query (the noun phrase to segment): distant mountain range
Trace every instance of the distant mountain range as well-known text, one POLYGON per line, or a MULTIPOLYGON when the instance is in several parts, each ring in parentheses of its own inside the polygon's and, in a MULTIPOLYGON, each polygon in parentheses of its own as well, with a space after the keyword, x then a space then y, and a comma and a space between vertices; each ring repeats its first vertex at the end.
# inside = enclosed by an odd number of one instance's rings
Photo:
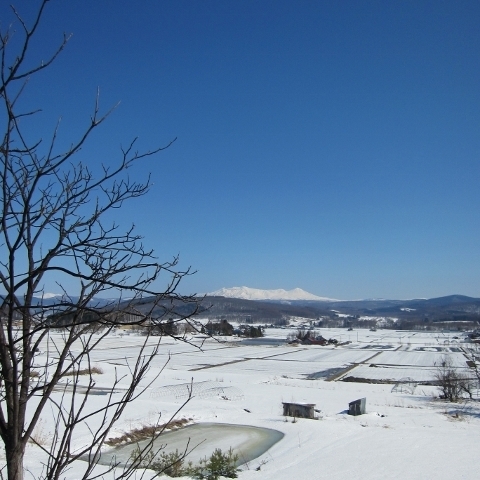
POLYGON ((323 319, 323 324, 341 324, 349 326, 353 324, 366 324, 364 319, 391 319, 398 329, 402 324, 404 328, 413 327, 422 329, 430 324, 445 324, 451 322, 463 322, 465 328, 471 328, 476 325, 480 325, 480 299, 461 295, 453 295, 429 299, 422 298, 405 300, 373 299, 346 301, 316 296, 300 289, 288 290, 259 290, 246 287, 224 288, 208 294, 201 302, 205 315, 239 320, 247 318, 253 321, 262 321, 278 323, 289 317, 301 317, 316 320, 323 319))
POLYGON ((296 288, 288 291, 283 289, 265 290, 252 288, 245 286, 241 287, 224 288, 207 294, 209 296, 219 296, 229 298, 235 298, 247 300, 275 300, 279 301, 283 300, 294 301, 298 301, 302 300, 327 302, 338 301, 338 300, 317 296, 299 288, 296 288))
MULTIPOLYGON (((196 309, 200 318, 223 318, 234 321, 285 324, 289 318, 304 318, 325 326, 368 326, 368 322, 374 324, 380 320, 390 324, 392 328, 451 328, 448 323, 457 322, 458 328, 471 329, 480 327, 480 299, 461 295, 453 295, 429 299, 391 300, 387 299, 372 299, 345 301, 317 296, 298 288, 288 291, 282 289, 274 290, 263 290, 244 287, 234 288, 223 288, 187 302, 169 297, 160 300, 156 297, 128 300, 95 298, 89 303, 90 308, 103 308, 107 306, 116 309, 123 309, 132 306, 139 311, 157 318, 176 318, 192 314, 196 309)), ((60 295, 44 294, 42 298, 34 299, 34 309, 65 308, 65 302, 75 304, 77 297, 64 298, 60 295)))

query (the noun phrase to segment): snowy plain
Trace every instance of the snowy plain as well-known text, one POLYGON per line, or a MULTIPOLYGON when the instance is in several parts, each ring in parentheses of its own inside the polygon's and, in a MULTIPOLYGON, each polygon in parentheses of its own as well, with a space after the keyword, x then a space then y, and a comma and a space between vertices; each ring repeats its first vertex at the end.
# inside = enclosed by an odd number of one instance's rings
MULTIPOLYGON (((435 364, 446 354, 460 372, 469 373, 464 352, 468 345, 459 333, 433 333, 381 330, 373 332, 367 330, 323 329, 317 333, 349 343, 342 346, 301 346, 262 344, 245 346, 239 338, 223 337, 218 341, 194 335, 188 344, 167 338, 161 340, 160 351, 142 384, 146 385, 163 369, 160 375, 142 396, 129 406, 109 437, 115 437, 143 425, 153 424, 161 414, 162 422, 170 419, 186 400, 185 384, 199 385, 192 398, 175 417, 186 418, 192 423, 216 423, 257 426, 277 430, 285 436, 261 456, 242 466, 238 477, 243 480, 338 479, 477 479, 480 462, 476 451, 480 442, 480 409, 475 401, 453 404, 439 400, 437 387, 419 384, 413 394, 391 392, 394 382, 408 376, 421 383, 434 380, 435 364), (282 417, 282 402, 312 403, 316 405, 318 420, 282 417), (355 417, 347 415, 348 403, 366 396, 367 414, 355 417), (341 381, 348 376, 391 383, 365 383, 341 381)), ((96 388, 109 388, 115 375, 127 373, 144 338, 128 332, 118 332, 105 339, 93 355, 93 363, 102 369, 104 373, 95 376, 96 388)), ((38 478, 44 456, 32 443, 27 450, 26 467, 32 478, 38 478)), ((46 410, 39 425, 43 436, 53 435, 51 420, 46 410)), ((291 329, 271 329, 264 331, 268 339, 284 340, 291 329)), ((74 442, 79 446, 88 441, 88 428, 82 425, 74 442)), ((106 399, 100 395, 91 396, 92 408, 106 399)), ((73 467, 64 478, 75 480, 79 475, 73 467)), ((220 448, 226 450, 230 446, 222 444, 220 448)), ((152 337, 151 344, 159 339, 152 337)))

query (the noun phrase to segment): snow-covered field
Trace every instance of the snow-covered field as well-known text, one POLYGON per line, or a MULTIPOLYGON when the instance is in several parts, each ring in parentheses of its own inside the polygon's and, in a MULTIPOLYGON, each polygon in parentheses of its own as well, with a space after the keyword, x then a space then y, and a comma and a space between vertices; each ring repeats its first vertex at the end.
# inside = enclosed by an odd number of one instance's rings
MULTIPOLYGON (((480 460, 476 454, 480 440, 480 410, 475 402, 452 404, 439 401, 436 387, 420 384, 413 395, 392 392, 393 383, 362 383, 341 381, 347 377, 394 382, 408 376, 421 383, 434 379, 434 364, 447 355, 459 370, 468 374, 462 334, 358 330, 349 332, 344 329, 321 329, 323 337, 351 343, 343 346, 274 346, 270 344, 244 345, 234 337, 219 341, 197 337, 191 339, 193 345, 162 338, 160 351, 144 381, 145 385, 163 369, 159 377, 138 400, 129 406, 111 436, 119 435, 141 425, 152 424, 160 414, 166 422, 186 400, 185 384, 194 382, 194 396, 176 416, 190 418, 196 423, 208 422, 258 426, 281 431, 285 436, 263 455, 243 466, 239 479, 285 480, 298 479, 428 479, 477 478, 480 460), (282 417, 282 406, 284 402, 315 403, 319 418, 315 420, 282 417), (367 398, 367 414, 356 417, 346 415, 348 403, 362 397, 367 398)), ((127 373, 129 363, 133 362, 143 339, 133 334, 118 333, 108 338, 93 354, 93 364, 100 366, 104 373, 96 376, 96 388, 109 387, 115 373, 127 373)), ((30 445, 26 457, 26 466, 35 479, 42 458, 38 447, 30 445)), ((45 438, 51 435, 51 422, 46 410, 39 425, 45 438)), ((266 337, 282 339, 289 333, 288 329, 266 329, 266 337)), ((88 430, 83 426, 75 440, 79 446, 88 439, 88 430)), ((74 468, 66 474, 69 479, 76 479, 74 468)), ((102 402, 103 396, 92 396, 92 402, 102 402)), ((218 445, 227 450, 229 445, 218 445)))

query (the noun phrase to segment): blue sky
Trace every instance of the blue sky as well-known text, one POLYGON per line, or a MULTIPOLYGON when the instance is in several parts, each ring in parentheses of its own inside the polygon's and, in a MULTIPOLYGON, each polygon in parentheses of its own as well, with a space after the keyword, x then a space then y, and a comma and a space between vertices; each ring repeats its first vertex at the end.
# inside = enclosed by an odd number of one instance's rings
MULTIPOLYGON (((122 102, 82 152, 81 159, 94 165, 104 162, 113 164, 118 158, 119 147, 138 135, 140 148, 148 149, 178 139, 168 150, 136 167, 131 174, 140 177, 150 171, 155 185, 148 196, 126 205, 115 213, 126 228, 133 222, 162 261, 180 253, 181 265, 198 271, 181 285, 182 293, 207 292, 223 287, 246 286, 265 289, 299 287, 318 295, 344 299, 432 297, 456 293, 480 297, 480 159, 480 3, 476 1, 257 1, 53 0, 48 6, 31 58, 46 58, 65 32, 74 34, 57 62, 29 84, 25 100, 44 109, 37 130, 46 136, 61 115, 63 140, 73 139, 87 123, 98 86, 103 109, 122 102)), ((19 12, 28 19, 36 2, 16 1, 19 12)), ((7 18, 5 3, 0 8, 0 18, 7 18)))

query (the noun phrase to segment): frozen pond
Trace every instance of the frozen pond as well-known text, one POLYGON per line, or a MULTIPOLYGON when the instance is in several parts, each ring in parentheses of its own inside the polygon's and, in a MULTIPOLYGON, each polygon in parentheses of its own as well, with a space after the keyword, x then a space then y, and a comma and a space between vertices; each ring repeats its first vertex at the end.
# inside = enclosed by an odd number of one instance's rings
MULTIPOLYGON (((221 424, 213 423, 202 423, 189 426, 179 430, 162 434, 155 442, 154 450, 164 446, 163 451, 168 453, 177 451, 184 452, 187 448, 191 451, 185 460, 196 463, 202 458, 210 456, 217 447, 224 452, 228 451, 230 447, 239 455, 238 466, 246 463, 262 455, 276 443, 283 438, 284 434, 276 430, 244 425, 221 424)), ((121 465, 125 463, 136 448, 138 444, 130 444, 118 447, 102 454, 100 463, 109 464, 114 456, 121 465)), ((140 448, 147 444, 147 440, 139 442, 140 448)))

